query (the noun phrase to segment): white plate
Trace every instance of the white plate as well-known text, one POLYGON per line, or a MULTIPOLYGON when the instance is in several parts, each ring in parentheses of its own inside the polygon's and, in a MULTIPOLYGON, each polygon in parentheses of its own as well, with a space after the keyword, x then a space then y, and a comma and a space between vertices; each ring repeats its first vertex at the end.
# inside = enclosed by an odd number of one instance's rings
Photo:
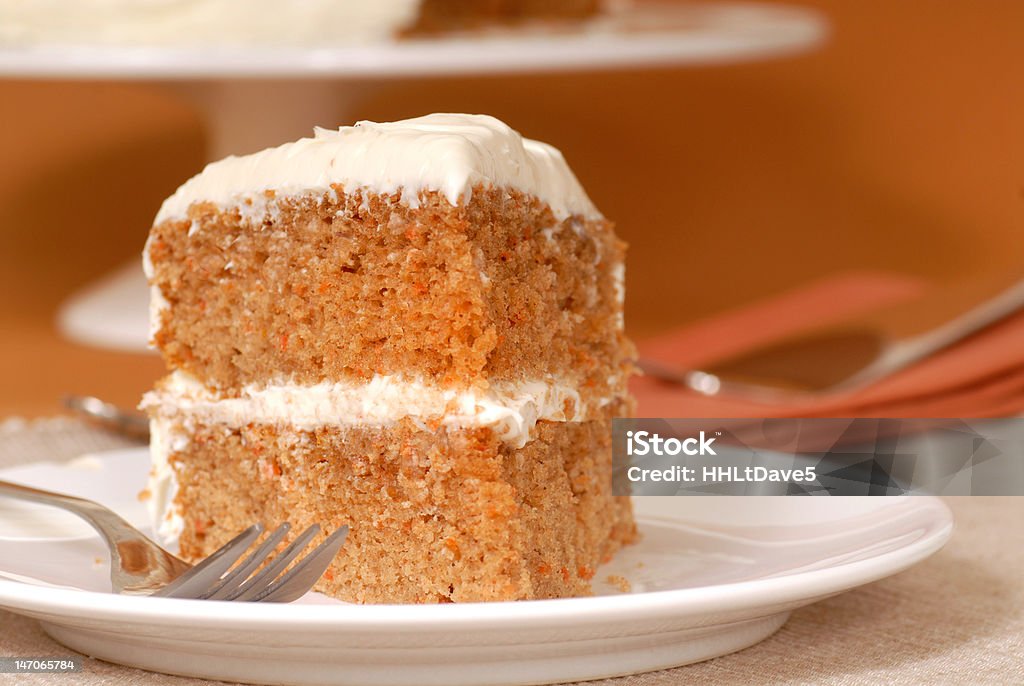
POLYGON ((61 305, 57 314, 57 326, 61 333, 73 341, 101 348, 127 352, 155 354, 156 350, 149 347, 149 304, 150 292, 140 259, 135 259, 76 292, 61 305))
POLYGON ((747 3, 617 3, 614 13, 581 23, 574 30, 540 31, 524 28, 428 39, 333 46, 276 47, 258 44, 217 47, 208 46, 30 45, 0 45, 0 74, 19 77, 39 76, 161 79, 295 76, 312 77, 344 76, 349 77, 488 73, 578 69, 660 64, 714 63, 728 60, 751 59, 802 51, 822 40, 826 24, 819 14, 806 9, 747 3))
MULTIPOLYGON (((84 526, 56 510, 0 502, 0 573, 0 607, 38 618, 47 633, 73 649, 102 659, 169 673, 257 683, 326 684, 528 684, 589 679, 654 670, 711 658, 752 645, 779 629, 793 609, 905 569, 940 549, 952 531, 952 515, 940 500, 923 496, 863 498, 768 498, 668 497, 635 499, 644 539, 598 571, 597 580, 619 573, 632 583, 631 593, 622 593, 603 583, 595 597, 531 602, 408 606, 358 606, 341 604, 313 593, 291 605, 201 602, 110 595, 104 549, 84 526), (28 583, 9 580, 14 575, 39 580, 28 583)), ((149 462, 144 448, 109 453, 65 466, 42 464, 2 471, 0 477, 99 499, 141 525, 146 519, 134 496, 144 481, 149 462)))

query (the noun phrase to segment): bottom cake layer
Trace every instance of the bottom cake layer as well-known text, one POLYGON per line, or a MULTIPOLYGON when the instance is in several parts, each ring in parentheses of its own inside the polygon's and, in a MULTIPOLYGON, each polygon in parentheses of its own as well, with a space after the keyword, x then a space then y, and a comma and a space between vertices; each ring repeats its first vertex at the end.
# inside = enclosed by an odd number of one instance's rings
POLYGON ((193 561, 212 552, 244 528, 259 520, 270 528, 289 520, 295 533, 316 522, 329 531, 347 523, 351 528, 347 541, 316 589, 342 600, 360 603, 414 603, 499 601, 588 595, 595 568, 636 537, 629 498, 611 496, 610 421, 539 422, 532 440, 519 450, 503 444, 489 428, 423 430, 407 420, 391 427, 327 428, 301 432, 263 423, 235 429, 222 424, 205 425, 191 417, 185 422, 157 421, 166 435, 154 445, 172 446, 168 459, 178 485, 173 506, 182 519, 180 543, 182 556, 193 561))

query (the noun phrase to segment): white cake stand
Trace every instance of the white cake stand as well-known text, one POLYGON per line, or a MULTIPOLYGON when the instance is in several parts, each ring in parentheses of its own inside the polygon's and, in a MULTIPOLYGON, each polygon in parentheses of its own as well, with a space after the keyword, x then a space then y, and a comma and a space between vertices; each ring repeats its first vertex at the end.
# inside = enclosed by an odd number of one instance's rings
MULTIPOLYGON (((22 78, 74 78, 159 81, 187 96, 206 118, 209 159, 249 152, 308 134, 312 126, 339 111, 339 79, 572 71, 664 65, 690 66, 768 58, 807 50, 821 42, 826 32, 826 21, 809 10, 764 5, 717 2, 713 4, 619 3, 614 13, 585 23, 570 31, 504 30, 434 39, 319 48, 94 46, 44 45, 0 48, 0 76, 22 78), (273 108, 265 97, 268 79, 275 79, 273 108)), ((138 352, 147 350, 148 292, 139 263, 131 263, 71 296, 57 314, 60 331, 75 341, 106 348, 138 352)))

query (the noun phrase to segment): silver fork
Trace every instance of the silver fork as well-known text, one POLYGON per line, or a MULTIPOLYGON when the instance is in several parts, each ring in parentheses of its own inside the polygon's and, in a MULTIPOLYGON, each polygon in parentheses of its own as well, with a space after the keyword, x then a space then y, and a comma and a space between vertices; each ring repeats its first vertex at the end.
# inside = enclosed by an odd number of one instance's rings
POLYGON ((112 589, 115 593, 180 598, 260 602, 291 602, 308 592, 323 574, 343 544, 350 527, 344 526, 331 533, 325 540, 289 569, 321 529, 317 524, 307 528, 278 555, 272 554, 291 528, 287 522, 276 529, 240 563, 241 558, 264 531, 262 524, 254 524, 205 559, 193 566, 163 549, 111 510, 95 502, 0 480, 0 494, 24 500, 60 507, 84 519, 103 537, 110 550, 112 589))

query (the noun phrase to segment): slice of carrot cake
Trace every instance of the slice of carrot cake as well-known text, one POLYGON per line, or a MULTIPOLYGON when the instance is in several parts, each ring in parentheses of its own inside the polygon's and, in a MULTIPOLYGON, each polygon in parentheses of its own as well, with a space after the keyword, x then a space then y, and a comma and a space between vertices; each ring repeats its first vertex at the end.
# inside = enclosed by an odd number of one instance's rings
POLYGON ((183 557, 200 559, 251 523, 352 527, 345 546, 317 588, 333 597, 363 603, 430 603, 547 598, 588 594, 595 568, 636 536, 629 501, 611 493, 611 417, 629 415, 633 405, 625 389, 633 350, 622 327, 624 245, 589 199, 557 150, 522 136, 490 116, 437 114, 393 123, 363 122, 261 152, 212 163, 164 202, 146 244, 145 264, 152 288, 152 338, 171 371, 143 401, 152 419, 152 501, 163 537, 178 538, 183 557))

